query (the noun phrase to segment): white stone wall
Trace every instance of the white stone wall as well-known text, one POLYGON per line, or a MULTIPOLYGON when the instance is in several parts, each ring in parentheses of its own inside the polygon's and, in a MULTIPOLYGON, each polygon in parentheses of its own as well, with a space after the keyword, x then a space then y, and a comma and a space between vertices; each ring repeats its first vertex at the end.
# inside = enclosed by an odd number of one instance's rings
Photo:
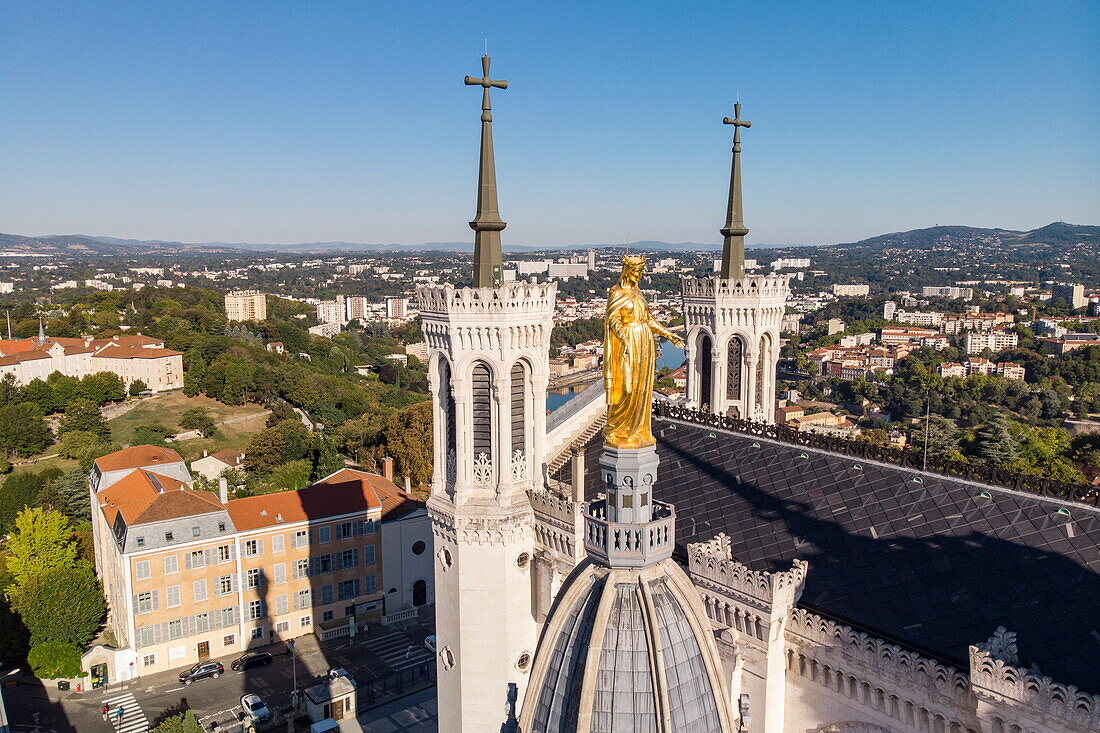
POLYGON ((710 338, 711 353, 710 406, 714 413, 727 415, 735 413, 743 419, 774 422, 775 400, 775 369, 780 349, 779 342, 780 328, 789 292, 789 277, 780 275, 747 277, 738 280, 716 277, 682 278, 682 290, 688 377, 687 393, 689 404, 697 407, 703 402, 702 387, 703 355, 698 354, 700 335, 705 334, 710 338), (731 400, 727 395, 728 349, 733 338, 740 338, 743 345, 740 396, 731 400), (763 383, 758 391, 758 364, 762 361, 763 383))
POLYGON ((556 285, 518 282, 495 288, 454 288, 449 285, 419 287, 418 297, 429 360, 429 385, 433 396, 434 418, 433 435, 435 467, 429 508, 435 541, 435 582, 439 720, 443 733, 499 730, 510 682, 518 686, 521 701, 530 670, 519 661, 534 654, 537 630, 531 576, 534 565, 534 518, 528 491, 545 485, 546 388, 549 378, 549 349, 556 285), (489 426, 492 436, 492 452, 473 457, 473 371, 480 361, 491 371, 489 426), (518 361, 523 365, 526 384, 523 389, 525 430, 522 449, 513 449, 511 410, 512 395, 511 370, 518 361), (446 395, 454 399, 455 446, 448 446, 446 395))

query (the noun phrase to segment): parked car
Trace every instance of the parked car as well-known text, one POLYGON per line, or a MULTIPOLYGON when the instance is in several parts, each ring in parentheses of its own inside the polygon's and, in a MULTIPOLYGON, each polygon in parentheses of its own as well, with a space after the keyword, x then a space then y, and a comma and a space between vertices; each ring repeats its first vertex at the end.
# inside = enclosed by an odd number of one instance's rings
POLYGON ((437 650, 437 641, 435 635, 428 635, 424 640, 424 647, 434 654, 437 650))
POLYGON ((179 674, 179 681, 185 685, 191 685, 194 681, 206 678, 211 678, 215 679, 221 676, 224 672, 224 667, 220 662, 212 661, 206 661, 197 663, 187 670, 179 674))
POLYGON ((234 660, 231 664, 232 671, 243 671, 254 668, 268 665, 272 662, 273 658, 271 654, 267 652, 249 652, 234 660))
POLYGON ((241 697, 241 705, 245 713, 252 721, 257 722, 265 721, 270 717, 271 713, 265 702, 257 695, 253 693, 249 693, 241 697))

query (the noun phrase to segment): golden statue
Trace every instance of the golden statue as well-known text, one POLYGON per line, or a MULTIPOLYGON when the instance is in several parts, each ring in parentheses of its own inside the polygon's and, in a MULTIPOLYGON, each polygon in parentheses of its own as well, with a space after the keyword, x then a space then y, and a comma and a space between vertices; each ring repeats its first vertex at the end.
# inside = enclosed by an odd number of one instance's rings
POLYGON ((615 448, 640 448, 655 444, 651 426, 652 396, 655 372, 655 334, 682 348, 685 341, 654 319, 638 287, 645 267, 645 257, 625 256, 619 284, 609 290, 605 321, 603 369, 607 404, 607 421, 603 432, 606 445, 615 448))

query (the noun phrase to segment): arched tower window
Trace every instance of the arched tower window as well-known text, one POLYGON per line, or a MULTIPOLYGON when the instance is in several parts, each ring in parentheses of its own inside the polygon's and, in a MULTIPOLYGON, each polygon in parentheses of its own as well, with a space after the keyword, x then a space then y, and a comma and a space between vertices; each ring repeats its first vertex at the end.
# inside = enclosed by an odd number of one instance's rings
POLYGON ((741 399, 744 345, 740 337, 734 336, 729 342, 727 349, 727 365, 726 396, 727 400, 736 401, 741 399))
POLYGON ((511 399, 510 406, 511 428, 511 450, 525 452, 526 417, 525 412, 527 387, 526 370, 522 362, 517 361, 511 369, 510 376, 511 399))
POLYGON ((696 348, 696 359, 698 365, 696 375, 699 385, 698 397, 700 409, 707 412, 712 411, 712 391, 713 369, 712 341, 709 335, 703 331, 698 337, 696 348))
POLYGON ((755 402, 757 409, 764 407, 765 384, 765 380, 768 375, 768 370, 770 363, 770 340, 768 334, 764 333, 760 339, 757 361, 756 389, 755 402))
POLYGON ((447 360, 441 358, 439 371, 440 379, 440 404, 444 422, 445 450, 445 459, 447 463, 448 476, 454 477, 457 448, 456 408, 453 393, 451 368, 447 360))
POLYGON ((479 361, 472 370, 472 438, 471 442, 474 460, 484 453, 491 461, 493 444, 492 435, 492 374, 488 365, 479 361))

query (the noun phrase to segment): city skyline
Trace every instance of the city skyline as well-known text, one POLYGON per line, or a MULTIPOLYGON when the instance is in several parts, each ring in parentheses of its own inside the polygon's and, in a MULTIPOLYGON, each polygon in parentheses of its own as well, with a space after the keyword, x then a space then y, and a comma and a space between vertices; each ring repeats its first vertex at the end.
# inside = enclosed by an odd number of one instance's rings
POLYGON ((715 4, 630 15, 630 6, 566 10, 475 6, 462 16, 349 6, 255 12, 240 8, 154 9, 136 5, 42 9, 0 4, 6 40, 0 53, 0 94, 12 101, 0 115, 9 175, 0 186, 0 231, 24 235, 73 234, 182 241, 403 243, 468 241, 475 202, 479 95, 463 87, 462 76, 477 73, 486 35, 495 73, 512 84, 493 106, 504 245, 602 244, 627 239, 720 242, 732 134, 722 123, 738 94, 754 127, 743 135, 747 245, 831 243, 940 224, 1030 229, 1058 220, 1089 224, 1100 214, 1100 158, 1090 141, 1097 114, 1078 103, 1093 91, 1100 55, 1086 34, 1098 18, 1094 5, 1073 3, 1051 8, 933 4, 919 8, 727 9, 715 4))

